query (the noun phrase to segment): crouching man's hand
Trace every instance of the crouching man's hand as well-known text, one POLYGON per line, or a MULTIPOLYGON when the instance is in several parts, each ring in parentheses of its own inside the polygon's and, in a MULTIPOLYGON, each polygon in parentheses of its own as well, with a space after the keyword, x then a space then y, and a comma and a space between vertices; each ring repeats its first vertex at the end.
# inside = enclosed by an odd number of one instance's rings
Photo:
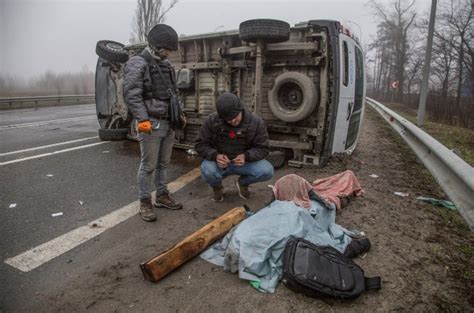
POLYGON ((216 158, 217 165, 221 168, 226 168, 230 162, 229 158, 224 154, 218 154, 216 158))
POLYGON ((237 157, 232 160, 233 163, 238 166, 243 166, 245 163, 245 155, 243 154, 239 154, 237 157))

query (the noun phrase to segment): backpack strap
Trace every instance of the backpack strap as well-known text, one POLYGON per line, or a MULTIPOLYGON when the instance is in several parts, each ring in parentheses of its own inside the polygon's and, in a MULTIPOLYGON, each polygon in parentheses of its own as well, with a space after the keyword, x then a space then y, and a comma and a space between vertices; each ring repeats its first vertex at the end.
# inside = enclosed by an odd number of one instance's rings
MULTIPOLYGON (((176 96, 176 94, 175 90, 173 90, 172 86, 167 85, 163 74, 157 61, 146 51, 145 51, 140 54, 140 55, 143 59, 144 58, 147 63, 148 74, 150 77, 149 71, 149 67, 150 65, 154 66, 157 70, 162 80, 165 84, 168 92, 170 95, 176 96)), ((171 71, 171 78, 173 83, 175 83, 174 71, 171 71)))
POLYGON ((381 278, 377 276, 378 277, 374 277, 368 278, 370 277, 364 277, 365 281, 365 289, 368 290, 377 290, 381 288, 381 278))
MULTIPOLYGON (((149 60, 149 64, 154 65, 157 70, 162 80, 166 86, 167 88, 167 90, 170 96, 177 96, 175 90, 173 90, 172 86, 170 86, 167 84, 163 74, 158 63, 157 63, 155 59, 151 58, 149 60)), ((170 75, 174 84, 174 81, 173 74, 170 75)))

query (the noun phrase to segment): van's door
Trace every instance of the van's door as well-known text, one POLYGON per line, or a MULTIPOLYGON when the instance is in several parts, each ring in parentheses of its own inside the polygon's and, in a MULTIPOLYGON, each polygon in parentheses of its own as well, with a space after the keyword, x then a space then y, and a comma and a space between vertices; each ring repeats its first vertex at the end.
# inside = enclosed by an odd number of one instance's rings
POLYGON ((362 51, 357 44, 354 48, 355 56, 355 66, 354 103, 351 116, 349 122, 346 139, 345 147, 346 153, 352 153, 356 146, 360 132, 362 124, 365 102, 365 81, 364 60, 362 51))
POLYGON ((333 142, 332 153, 338 153, 345 152, 350 121, 353 113, 354 107, 355 83, 355 43, 353 39, 343 34, 339 34, 340 64, 340 71, 339 102, 337 107, 335 128, 333 142))

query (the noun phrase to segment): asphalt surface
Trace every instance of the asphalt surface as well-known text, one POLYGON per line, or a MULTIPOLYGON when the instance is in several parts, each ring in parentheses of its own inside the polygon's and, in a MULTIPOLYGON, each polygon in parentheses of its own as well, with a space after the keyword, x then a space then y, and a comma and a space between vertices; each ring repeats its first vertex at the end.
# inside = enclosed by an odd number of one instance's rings
MULTIPOLYGON (((39 293, 66 283, 71 271, 80 273, 93 257, 114 249, 133 235, 136 229, 145 229, 151 225, 145 225, 137 216, 111 228, 101 235, 29 272, 22 272, 8 265, 4 261, 66 233, 127 205, 137 200, 136 174, 139 163, 139 144, 131 141, 110 142, 71 151, 5 164, 5 162, 101 142, 96 136, 98 127, 93 104, 62 107, 0 111, 0 172, 2 184, 0 196, 0 286, 0 312, 21 311, 25 305, 30 305, 39 293), (7 153, 77 140, 87 138, 86 140, 12 154, 7 153), (64 214, 55 218, 52 214, 60 212, 64 214), (77 264, 83 265, 79 271, 77 264)), ((189 157, 183 150, 174 150, 168 180, 173 180, 199 165, 198 157, 189 157)))

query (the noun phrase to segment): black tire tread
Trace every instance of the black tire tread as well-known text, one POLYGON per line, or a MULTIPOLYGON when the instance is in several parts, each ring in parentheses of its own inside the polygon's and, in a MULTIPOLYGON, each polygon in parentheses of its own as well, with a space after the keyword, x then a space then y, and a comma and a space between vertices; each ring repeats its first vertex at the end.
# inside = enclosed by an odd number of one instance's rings
POLYGON ((97 42, 96 47, 96 54, 106 60, 110 62, 114 62, 125 63, 128 59, 128 55, 126 51, 124 50, 120 51, 120 52, 107 49, 106 44, 108 43, 112 43, 117 44, 123 47, 124 47, 124 45, 118 42, 107 40, 102 40, 97 42))
POLYGON ((248 42, 257 42, 258 38, 268 43, 273 43, 284 42, 288 40, 290 36, 290 25, 284 21, 271 19, 255 19, 242 22, 239 27, 239 35, 241 40, 248 42))
POLYGON ((130 129, 126 128, 120 128, 118 129, 99 129, 98 134, 99 134, 99 138, 103 141, 119 141, 127 139, 127 135, 130 129))

